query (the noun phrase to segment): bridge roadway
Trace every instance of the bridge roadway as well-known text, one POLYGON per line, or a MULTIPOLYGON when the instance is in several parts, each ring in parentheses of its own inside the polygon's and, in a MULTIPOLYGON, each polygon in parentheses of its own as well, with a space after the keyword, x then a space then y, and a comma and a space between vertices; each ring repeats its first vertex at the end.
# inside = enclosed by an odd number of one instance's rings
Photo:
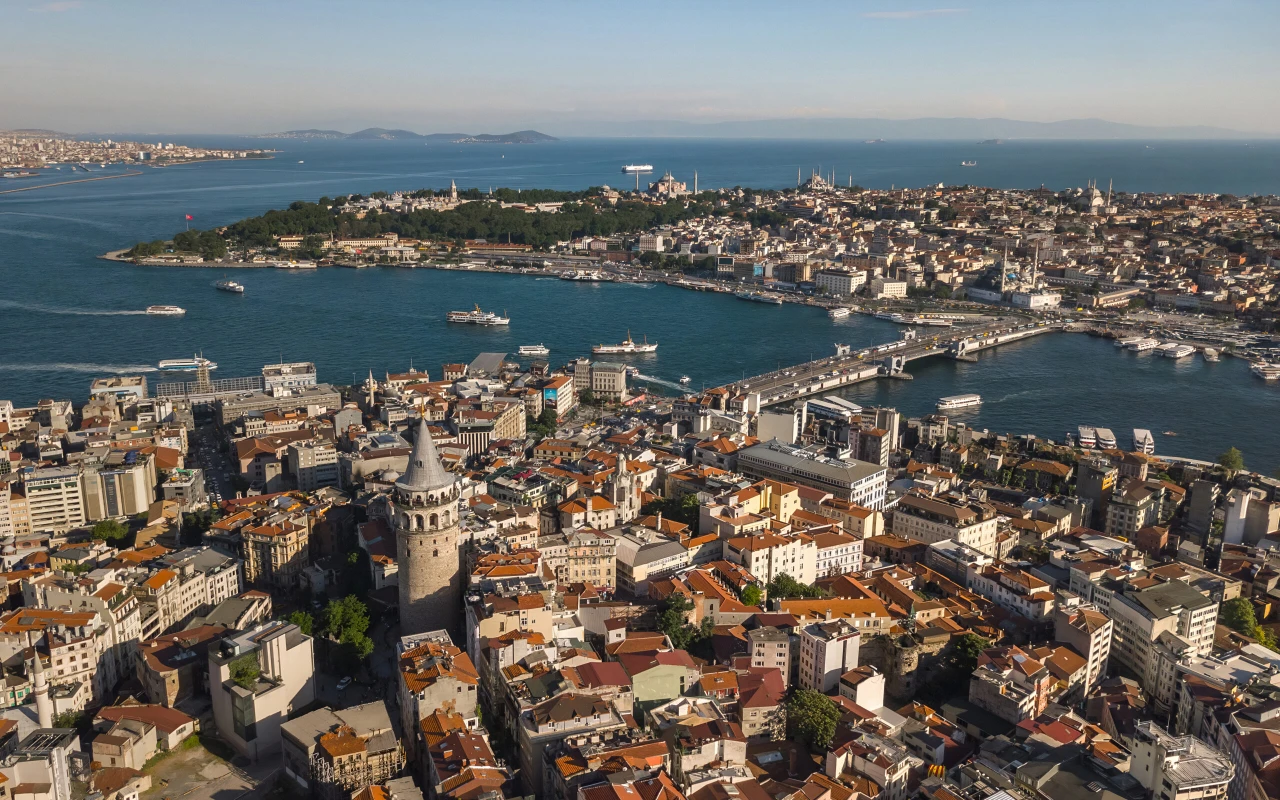
POLYGON ((817 360, 753 377, 721 387, 733 395, 741 394, 758 395, 760 408, 825 392, 871 379, 900 373, 906 364, 914 360, 939 355, 962 359, 986 349, 1049 332, 1063 330, 1063 323, 1038 322, 1033 318, 1006 319, 987 324, 935 333, 937 328, 916 329, 916 339, 905 339, 817 360))

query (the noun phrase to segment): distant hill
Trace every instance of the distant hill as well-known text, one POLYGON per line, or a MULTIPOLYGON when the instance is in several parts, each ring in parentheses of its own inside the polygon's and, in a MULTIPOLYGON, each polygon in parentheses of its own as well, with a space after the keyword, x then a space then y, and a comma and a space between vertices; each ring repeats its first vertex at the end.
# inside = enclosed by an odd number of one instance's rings
POLYGON ((286 131, 259 135, 255 138, 282 139, 336 139, 359 140, 422 140, 428 143, 471 143, 524 144, 557 141, 557 138, 532 130, 525 130, 507 134, 436 133, 424 135, 400 129, 368 128, 351 134, 330 130, 311 129, 286 131))
POLYGON ((856 140, 933 140, 1056 139, 1211 139, 1278 138, 1276 133, 1251 133, 1209 126, 1142 126, 1097 119, 1077 119, 1048 122, 1037 122, 999 118, 926 118, 904 119, 862 118, 790 118, 704 123, 664 120, 583 123, 576 126, 575 135, 610 137, 760 138, 856 140))

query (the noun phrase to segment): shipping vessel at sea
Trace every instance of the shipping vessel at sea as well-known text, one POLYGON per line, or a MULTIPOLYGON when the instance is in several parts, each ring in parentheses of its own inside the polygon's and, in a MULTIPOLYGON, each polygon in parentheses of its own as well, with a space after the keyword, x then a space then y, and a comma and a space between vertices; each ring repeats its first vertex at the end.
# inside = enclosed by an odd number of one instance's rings
POLYGON ((849 317, 851 313, 850 309, 843 307, 837 307, 828 310, 828 316, 833 319, 841 319, 849 317))
POLYGON ((510 324, 510 318, 500 316, 492 312, 483 312, 477 304, 472 311, 448 311, 446 318, 448 322, 471 324, 486 326, 505 326, 510 324))
POLYGON ((640 165, 624 165, 622 168, 622 172, 626 174, 653 172, 653 166, 648 164, 642 164, 640 165))
POLYGON ((243 294, 245 290, 244 286, 233 280, 226 279, 215 282, 214 287, 220 290, 232 293, 243 294))
POLYGON ((524 356, 547 356, 550 352, 549 348, 542 344, 536 345, 527 345, 519 346, 518 350, 518 354, 524 356))
POLYGON ((628 330, 627 338, 619 344, 600 344, 592 347, 593 354, 631 354, 656 352, 659 343, 647 343, 647 336, 642 344, 634 342, 628 330))

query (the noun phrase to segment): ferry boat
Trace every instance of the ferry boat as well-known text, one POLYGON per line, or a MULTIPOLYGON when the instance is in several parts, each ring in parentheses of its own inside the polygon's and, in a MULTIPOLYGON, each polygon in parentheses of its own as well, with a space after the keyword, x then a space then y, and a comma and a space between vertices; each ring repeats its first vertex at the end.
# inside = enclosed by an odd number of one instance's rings
POLYGON ((1091 426, 1078 426, 1077 433, 1077 441, 1082 448, 1091 448, 1097 444, 1095 429, 1091 426))
POLYGON ((963 394, 959 395, 943 397, 937 402, 936 406, 939 411, 955 410, 977 406, 982 404, 982 397, 978 394, 963 394))
POLYGON ((518 347, 518 354, 525 356, 544 356, 549 355, 550 351, 546 346, 542 344, 536 345, 527 345, 518 347))
POLYGON ((1114 345, 1117 347, 1127 348, 1143 340, 1146 337, 1130 337, 1126 338, 1115 340, 1114 345))
POLYGON ((244 286, 233 280, 225 279, 216 282, 214 285, 218 290, 239 294, 243 294, 245 290, 244 286))
POLYGON ((950 327, 954 325, 951 320, 917 316, 912 318, 904 318, 905 324, 933 327, 950 327))
POLYGON ((613 281, 612 277, 597 270, 593 271, 580 271, 576 270, 561 274, 561 280, 581 282, 604 282, 613 281))
POLYGON ((632 377, 636 378, 640 377, 641 373, 639 368, 633 365, 629 365, 625 367, 625 373, 628 377, 632 377))
POLYGON ((175 316, 181 316, 187 312, 184 308, 172 305, 154 305, 146 307, 146 313, 150 315, 175 316))
POLYGON ((640 165, 624 165, 622 168, 622 172, 626 174, 652 172, 653 170, 653 166, 648 164, 642 164, 640 165))
POLYGON ((277 261, 273 263, 274 268, 280 269, 309 270, 317 269, 316 262, 307 260, 301 261, 291 261, 277 261))
POLYGON ((900 322, 905 319, 902 314, 881 311, 874 314, 874 318, 887 321, 896 322, 900 322))
POLYGON ((1272 381, 1280 379, 1280 363, 1274 363, 1262 361, 1251 364, 1251 372, 1256 376, 1268 381, 1272 381))
POLYGON ((962 161, 959 166, 966 167, 972 167, 977 166, 978 161, 974 160, 970 160, 966 161, 962 161))
POLYGON ((833 319, 841 319, 849 317, 851 313, 849 309, 845 307, 836 307, 828 310, 828 316, 833 319))
POLYGON ((1159 348, 1156 350, 1161 356, 1178 359, 1193 355, 1196 351, 1193 346, 1179 343, 1170 343, 1159 348))
POLYGON ((202 366, 211 371, 217 369, 217 363, 199 356, 195 356, 187 359, 179 359, 163 360, 158 363, 158 369, 162 371, 194 371, 202 366))
POLYGON ((1213 348, 1206 347, 1203 351, 1203 356, 1206 362, 1214 363, 1220 361, 1220 355, 1219 351, 1213 348))
POLYGON ((500 316, 492 312, 483 312, 477 304, 472 311, 449 311, 446 317, 448 322, 472 324, 484 326, 504 326, 510 324, 510 318, 500 316))
POLYGON ((1132 435, 1134 451, 1150 455, 1154 453, 1155 447, 1154 439, 1151 433, 1148 429, 1133 429, 1132 435))
POLYGON ((691 382, 691 378, 686 375, 682 375, 679 379, 679 383, 682 385, 689 385, 691 382))
POLYGON ((622 343, 610 345, 600 344, 592 347, 593 354, 623 354, 652 353, 656 351, 659 343, 647 343, 647 336, 643 343, 635 343, 628 330, 627 338, 622 343))
POLYGON ((1101 449, 1116 449, 1117 443, 1114 434, 1110 429, 1102 428, 1095 428, 1097 446, 1101 449))
POLYGON ((1150 338, 1143 338, 1127 347, 1133 352, 1143 352, 1151 350, 1155 348, 1160 344, 1158 340, 1150 338))
POLYGON ((775 305, 783 305, 783 300, 780 296, 759 292, 744 291, 735 293, 735 297, 747 301, 775 305))

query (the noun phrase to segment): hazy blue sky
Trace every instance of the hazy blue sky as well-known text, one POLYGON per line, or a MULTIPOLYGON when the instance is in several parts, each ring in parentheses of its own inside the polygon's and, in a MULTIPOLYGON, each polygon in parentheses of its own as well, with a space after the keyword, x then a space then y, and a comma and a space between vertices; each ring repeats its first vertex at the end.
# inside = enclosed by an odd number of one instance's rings
POLYGON ((668 119, 707 121, 805 116, 844 117, 998 116, 1041 121, 1088 117, 1143 124, 1201 124, 1280 133, 1280 66, 1274 37, 1280 29, 1280 0, 1254 2, 1158 0, 901 1, 661 2, 486 2, 283 2, 131 2, 127 0, 0 0, 6 31, 0 51, 0 127, 45 127, 68 131, 261 132, 291 128, 404 127, 419 131, 502 131, 530 127, 570 136, 579 124, 597 120, 668 119))

